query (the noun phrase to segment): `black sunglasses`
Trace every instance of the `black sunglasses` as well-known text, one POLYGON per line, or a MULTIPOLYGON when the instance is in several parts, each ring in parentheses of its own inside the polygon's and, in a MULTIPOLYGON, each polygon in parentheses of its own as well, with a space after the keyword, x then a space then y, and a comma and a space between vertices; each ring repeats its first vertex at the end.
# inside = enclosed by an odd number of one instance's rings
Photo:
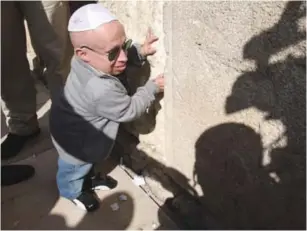
POLYGON ((113 61, 118 58, 119 55, 121 50, 124 50, 122 51, 127 52, 129 48, 130 48, 132 44, 132 40, 130 39, 126 41, 121 47, 119 46, 117 46, 112 49, 108 52, 108 57, 109 61, 113 61))
MULTIPOLYGON (((109 51, 107 52, 108 56, 108 60, 111 62, 117 59, 119 55, 121 50, 124 50, 122 51, 127 52, 129 48, 130 48, 132 44, 132 40, 130 39, 128 40, 121 46, 117 46, 113 48, 109 51)), ((87 46, 82 46, 79 48, 86 48, 95 52, 98 53, 98 52, 91 48, 87 46)))

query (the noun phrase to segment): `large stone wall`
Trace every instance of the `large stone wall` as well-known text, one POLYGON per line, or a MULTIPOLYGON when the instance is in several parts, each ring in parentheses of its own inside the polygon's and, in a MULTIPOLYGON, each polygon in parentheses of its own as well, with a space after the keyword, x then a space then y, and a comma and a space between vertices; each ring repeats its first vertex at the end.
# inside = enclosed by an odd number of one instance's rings
POLYGON ((299 2, 286 3, 276 2, 227 2, 223 3, 195 2, 171 4, 172 12, 172 73, 173 85, 172 113, 174 118, 172 128, 172 165, 191 179, 194 172, 202 189, 202 201, 228 227, 293 227, 305 220, 304 206, 300 207, 300 203, 305 203, 305 119, 305 61, 305 10, 299 2), (296 187, 292 192, 290 187, 296 187))
POLYGON ((238 228, 267 228, 285 227, 289 228, 302 227, 305 221, 305 110, 306 32, 305 28, 306 12, 305 4, 298 2, 256 2, 154 1, 100 1, 120 18, 126 27, 128 36, 142 42, 149 25, 160 38, 157 55, 149 59, 151 66, 151 79, 161 72, 166 73, 166 90, 163 98, 150 113, 158 113, 154 124, 150 115, 137 122, 142 131, 140 148, 145 150, 148 155, 170 171, 165 171, 182 186, 192 185, 196 190, 200 200, 223 227, 238 228))

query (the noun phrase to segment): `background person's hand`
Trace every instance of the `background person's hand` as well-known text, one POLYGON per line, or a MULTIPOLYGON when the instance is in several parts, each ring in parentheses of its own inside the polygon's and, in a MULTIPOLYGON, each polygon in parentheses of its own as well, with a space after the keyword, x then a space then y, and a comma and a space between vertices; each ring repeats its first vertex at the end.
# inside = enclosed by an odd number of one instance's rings
POLYGON ((152 30, 153 29, 149 28, 144 42, 142 46, 141 47, 141 55, 145 57, 151 55, 155 54, 156 53, 156 49, 152 46, 154 42, 156 42, 159 38, 153 34, 152 30))
POLYGON ((161 74, 157 76, 154 80, 155 84, 157 84, 159 88, 160 93, 161 92, 164 92, 164 74, 161 74))

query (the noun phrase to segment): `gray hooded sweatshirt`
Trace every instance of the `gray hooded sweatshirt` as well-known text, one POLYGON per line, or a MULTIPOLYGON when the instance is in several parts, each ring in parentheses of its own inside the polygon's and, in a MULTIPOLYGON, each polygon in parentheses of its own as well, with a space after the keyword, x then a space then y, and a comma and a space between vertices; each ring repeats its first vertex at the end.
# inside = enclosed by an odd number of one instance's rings
MULTIPOLYGON (((53 142, 60 156, 65 160, 69 162, 76 161, 91 163, 96 163, 101 161, 109 155, 114 145, 120 123, 129 122, 136 119, 142 115, 155 99, 155 96, 158 92, 158 87, 151 79, 143 86, 138 88, 136 93, 130 97, 123 83, 125 77, 124 73, 118 77, 107 75, 98 71, 77 57, 73 57, 71 64, 71 70, 64 88, 60 90, 53 100, 50 113, 50 130, 53 142)), ((134 64, 141 65, 145 59, 139 55, 139 45, 133 45, 128 52, 128 64, 134 64)))

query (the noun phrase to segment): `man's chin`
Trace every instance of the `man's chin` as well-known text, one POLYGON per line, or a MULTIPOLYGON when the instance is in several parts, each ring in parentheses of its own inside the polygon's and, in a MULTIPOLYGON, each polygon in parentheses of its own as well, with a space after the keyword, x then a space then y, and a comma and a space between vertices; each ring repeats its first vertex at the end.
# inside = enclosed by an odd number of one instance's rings
POLYGON ((113 74, 116 75, 118 75, 124 72, 126 68, 127 67, 123 68, 120 68, 113 70, 113 74))

